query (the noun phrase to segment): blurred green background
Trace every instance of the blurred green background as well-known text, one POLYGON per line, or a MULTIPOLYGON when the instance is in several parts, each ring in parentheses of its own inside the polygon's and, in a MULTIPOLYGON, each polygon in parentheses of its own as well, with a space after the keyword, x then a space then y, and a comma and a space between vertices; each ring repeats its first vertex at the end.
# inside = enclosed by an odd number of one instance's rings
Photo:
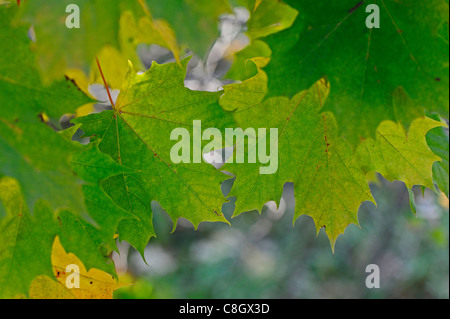
MULTIPOLYGON (((169 234, 173 225, 167 215, 155 206, 155 222, 158 238, 151 240, 145 252, 146 265, 138 253, 124 242, 120 244, 121 254, 113 256, 123 279, 134 281, 134 285, 116 290, 115 298, 449 298, 449 219, 447 198, 426 190, 423 195, 421 189, 415 189, 417 208, 417 217, 411 212, 408 193, 403 183, 391 183, 381 178, 381 182, 371 186, 378 206, 368 203, 362 205, 358 214, 361 228, 352 225, 338 238, 333 256, 329 242, 323 229, 316 238, 315 226, 311 218, 302 215, 292 226, 294 203, 292 185, 286 183, 281 207, 277 212, 274 205, 266 205, 260 217, 256 212, 246 213, 231 219, 232 228, 225 224, 203 223, 196 232, 188 222, 181 221, 174 233, 169 234), (368 289, 365 285, 366 275, 365 269, 368 264, 378 264, 381 276, 380 289, 368 289)), ((230 217, 233 207, 232 201, 224 206, 225 216, 230 217)))

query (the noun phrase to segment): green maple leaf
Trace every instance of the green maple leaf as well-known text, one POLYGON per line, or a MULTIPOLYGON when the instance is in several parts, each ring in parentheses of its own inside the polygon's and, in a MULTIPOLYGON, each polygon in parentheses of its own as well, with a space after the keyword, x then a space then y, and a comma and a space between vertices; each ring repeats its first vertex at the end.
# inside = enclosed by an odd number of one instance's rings
MULTIPOLYGON (((99 151, 96 144, 85 147, 78 146, 71 163, 75 172, 87 180, 87 184, 83 186, 83 191, 86 207, 89 214, 89 221, 77 214, 65 210, 60 212, 56 217, 52 210, 42 201, 38 201, 32 215, 28 210, 18 182, 12 178, 6 177, 0 179, 0 199, 7 213, 0 220, 0 276, 0 298, 11 298, 20 294, 27 295, 31 281, 39 275, 52 275, 51 252, 54 239, 57 235, 68 252, 74 253, 81 258, 88 269, 93 268, 101 269, 115 276, 115 268, 109 256, 112 250, 117 250, 114 239, 119 222, 125 219, 132 219, 136 217, 118 207, 99 185, 101 181, 114 175, 132 171, 118 164, 107 155, 99 151)), ((73 135, 74 129, 69 129, 70 133, 63 132, 69 136, 73 135)))
POLYGON ((250 38, 251 42, 248 46, 235 54, 233 63, 226 77, 236 80, 243 80, 252 76, 258 72, 255 68, 251 69, 252 64, 249 69, 246 60, 257 57, 271 57, 271 51, 266 43, 257 39, 285 30, 292 26, 298 14, 297 11, 281 1, 275 0, 236 0, 231 2, 236 6, 244 6, 250 11, 250 18, 247 23, 246 30, 246 35, 250 38))
POLYGON ((112 0, 82 0, 74 2, 70 0, 49 0, 43 1, 32 0, 21 3, 17 23, 26 23, 33 26, 36 36, 35 48, 37 55, 42 77, 46 82, 56 79, 68 69, 82 69, 87 73, 91 62, 102 47, 108 44, 118 49, 121 44, 119 38, 119 21, 123 10, 129 9, 143 14, 138 1, 112 0), (80 28, 67 28, 66 20, 72 12, 66 12, 67 5, 76 4, 79 8, 80 28))
MULTIPOLYGON (((449 198, 449 137, 448 128, 441 127, 437 127, 432 129, 427 133, 426 137, 427 143, 430 148, 433 152, 435 154, 441 158, 441 161, 437 162, 433 164, 433 179, 441 191, 449 198)), ((440 121, 440 117, 434 114, 430 116, 432 118, 436 120, 440 121)))
POLYGON ((63 80, 62 74, 57 81, 48 86, 43 85, 39 77, 39 72, 36 66, 36 58, 34 53, 30 48, 31 42, 27 35, 27 28, 23 27, 12 27, 12 21, 17 8, 0 8, 0 41, 2 41, 2 51, 0 57, 0 66, 1 70, 0 77, 0 99, 1 105, 5 111, 1 113, 3 118, 15 120, 17 116, 23 115, 25 109, 31 113, 31 117, 36 117, 40 113, 44 113, 53 118, 57 118, 66 113, 74 113, 79 106, 92 101, 80 92, 77 92, 77 89, 69 79, 63 80))
POLYGON ((5 207, 6 212, 6 216, 0 220, 0 298, 12 298, 19 294, 26 293, 32 280, 39 275, 43 274, 52 275, 52 269, 50 257, 53 239, 57 231, 57 227, 53 219, 53 212, 41 203, 38 204, 33 215, 30 214, 26 208, 26 204, 20 194, 20 188, 17 183, 11 178, 4 177, 0 179, 0 199, 5 207))
POLYGON ((15 8, 0 8, 0 41, 2 45, 2 53, 0 59, 0 175, 15 177, 20 183, 27 205, 32 209, 37 199, 45 199, 53 209, 68 208, 80 212, 84 211, 80 181, 73 173, 70 167, 69 160, 70 155, 75 149, 73 145, 62 138, 43 122, 47 115, 54 119, 66 113, 74 113, 77 108, 91 100, 74 86, 72 82, 63 80, 55 82, 50 86, 42 85, 34 63, 34 57, 29 48, 30 42, 27 36, 27 29, 21 27, 13 29, 10 25, 15 8))
MULTIPOLYGON (((96 268, 115 274, 114 266, 109 257, 109 253, 113 250, 117 250, 114 237, 121 222, 131 219, 137 219, 137 217, 119 207, 104 190, 101 185, 102 181, 121 174, 133 172, 133 170, 118 164, 109 156, 99 150, 97 143, 92 143, 86 147, 79 147, 80 151, 72 155, 71 165, 75 173, 87 182, 83 187, 83 192, 88 215, 84 218, 67 211, 61 212, 58 217, 61 224, 60 238, 65 247, 73 251, 78 256, 83 259, 84 264, 89 268, 96 268), (75 247, 72 243, 78 243, 75 247)), ((70 135, 75 132, 79 125, 70 129, 70 135)))
MULTIPOLYGON (((257 73, 253 76, 241 83, 236 83, 224 86, 224 93, 220 100, 220 105, 226 110, 234 111, 238 108, 250 107, 258 104, 262 102, 267 93, 267 80, 268 82, 267 74, 261 70, 269 62, 269 58, 255 58, 246 61, 246 66, 249 65, 256 67, 257 73)), ((250 66, 248 69, 253 70, 250 66)))
POLYGON ((119 225, 119 239, 128 241, 142 253, 150 237, 154 235, 152 221, 151 200, 158 201, 167 212, 174 222, 174 230, 179 217, 187 218, 196 226, 203 221, 226 221, 220 211, 224 199, 219 186, 226 176, 210 165, 203 162, 197 164, 187 163, 172 164, 170 155, 171 149, 175 142, 170 140, 171 130, 181 127, 193 132, 193 120, 200 120, 205 127, 216 127, 227 116, 217 102, 221 93, 197 92, 184 88, 184 79, 188 60, 182 60, 182 68, 176 63, 160 65, 153 63, 149 71, 141 75, 136 74, 131 64, 116 104, 113 110, 87 116, 73 121, 82 124, 81 128, 92 141, 99 141, 99 148, 119 163, 133 169, 135 173, 127 173, 107 179, 102 185, 116 203, 139 218, 139 223, 133 220, 124 222, 119 225))
POLYGON ((299 12, 282 1, 276 0, 235 0, 236 4, 245 6, 250 12, 250 18, 247 23, 247 34, 252 40, 282 31, 292 26, 299 12))
POLYGON ((36 120, 25 121, 22 117, 20 125, 0 118, 0 170, 0 175, 13 177, 20 181, 28 206, 33 208, 35 202, 40 199, 44 199, 55 209, 69 208, 77 212, 84 212, 83 198, 81 190, 81 179, 77 178, 72 171, 69 163, 70 155, 75 149, 71 144, 66 142, 48 127, 36 120))
MULTIPOLYGON (((261 103, 236 109, 234 114, 237 124, 245 128, 250 127, 267 128, 279 128, 278 147, 279 152, 278 169, 273 175, 261 175, 259 170, 260 164, 227 164, 222 168, 236 175, 236 179, 230 196, 237 196, 235 216, 243 212, 258 209, 265 203, 272 200, 279 203, 283 187, 286 182, 294 182, 296 206, 295 219, 304 214, 311 216, 314 220, 318 231, 324 226, 333 249, 337 237, 342 234, 347 226, 352 223, 358 224, 357 211, 362 202, 373 200, 365 177, 354 158, 352 150, 345 140, 339 137, 335 120, 331 112, 319 113, 328 93, 328 86, 321 80, 309 89, 298 93, 291 99, 284 97, 271 98, 261 103)), ((262 136, 258 136, 258 148, 260 144, 262 136)), ((243 83, 244 89, 247 83, 243 83)))
POLYGON ((377 129, 377 133, 376 139, 369 139, 363 142, 358 148, 356 154, 358 161, 365 171, 377 171, 390 181, 397 180, 403 181, 410 190, 415 185, 422 185, 434 189, 432 170, 433 163, 442 160, 431 151, 426 141, 426 134, 430 130, 443 125, 443 123, 424 117, 416 119, 412 122, 407 135, 402 125, 389 121, 382 122, 377 129))
POLYGON ((273 52, 272 61, 266 69, 269 76, 269 96, 283 95, 292 96, 300 90, 306 89, 323 76, 327 76, 331 86, 331 94, 323 108, 334 113, 344 136, 350 140, 354 146, 358 144, 361 137, 374 137, 376 129, 383 120, 391 120, 409 124, 418 115, 424 115, 424 108, 448 117, 448 55, 448 2, 443 0, 417 1, 412 0, 400 1, 389 0, 369 1, 346 0, 342 1, 309 0, 303 1, 286 1, 300 12, 294 27, 266 38, 266 40, 273 52), (380 9, 380 28, 366 28, 366 20, 369 14, 365 12, 366 5, 376 3, 380 9), (407 112, 396 112, 394 93, 400 89, 412 98, 412 103, 407 112))
POLYGON ((39 275, 52 275, 52 268, 50 259, 52 244, 56 235, 60 236, 62 242, 68 251, 78 254, 83 257, 83 262, 88 264, 87 268, 98 268, 115 275, 115 268, 109 256, 112 249, 108 245, 112 239, 104 241, 104 235, 111 220, 114 219, 118 208, 111 205, 101 197, 101 193, 94 193, 91 189, 86 189, 92 196, 94 200, 91 204, 87 198, 87 203, 90 210, 95 216, 95 209, 90 209, 95 205, 101 205, 102 218, 97 220, 103 226, 99 228, 68 211, 61 212, 56 220, 53 212, 41 200, 36 204, 34 212, 30 214, 20 192, 20 188, 16 181, 8 177, 3 177, 0 181, 0 198, 6 209, 6 216, 0 220, 0 287, 0 298, 12 298, 20 294, 27 295, 31 281, 39 275))
POLYGON ((258 73, 258 70, 255 65, 247 62, 249 60, 256 57, 264 57, 269 58, 271 55, 271 50, 265 42, 258 40, 256 40, 248 46, 234 55, 234 60, 226 76, 226 78, 232 79, 236 81, 243 81, 247 79, 252 77, 258 73))

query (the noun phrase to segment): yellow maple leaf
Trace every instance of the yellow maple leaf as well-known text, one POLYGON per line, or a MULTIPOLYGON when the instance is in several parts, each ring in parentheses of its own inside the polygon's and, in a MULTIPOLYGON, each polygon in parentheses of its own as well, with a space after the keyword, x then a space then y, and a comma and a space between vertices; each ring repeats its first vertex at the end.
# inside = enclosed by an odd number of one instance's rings
POLYGON ((93 268, 87 271, 83 263, 79 260, 77 256, 71 253, 66 253, 60 242, 59 238, 57 235, 53 243, 51 259, 53 267, 54 279, 44 275, 36 277, 31 284, 29 294, 30 299, 112 299, 113 295, 113 291, 123 286, 111 275, 103 271, 93 268))

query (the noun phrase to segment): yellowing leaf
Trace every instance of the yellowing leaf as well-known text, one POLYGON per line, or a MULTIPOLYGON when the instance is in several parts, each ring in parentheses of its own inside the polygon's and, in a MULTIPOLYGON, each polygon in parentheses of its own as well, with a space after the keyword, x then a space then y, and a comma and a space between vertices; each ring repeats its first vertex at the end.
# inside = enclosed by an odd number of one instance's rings
POLYGON ((70 69, 66 70, 65 75, 66 79, 70 80, 73 83, 84 93, 89 96, 92 97, 88 90, 89 82, 89 81, 85 74, 81 69, 75 69, 70 69))
POLYGON ((248 34, 251 39, 256 39, 270 35, 286 29, 292 26, 298 14, 298 11, 281 1, 277 0, 265 0, 267 1, 257 0, 254 5, 254 8, 251 13, 251 17, 248 23, 248 34))
MULTIPOLYGON (((317 232, 324 228, 329 238, 333 250, 338 235, 343 234, 349 223, 359 225, 357 215, 360 205, 366 201, 374 201, 365 176, 359 167, 352 150, 348 143, 338 135, 338 128, 334 117, 330 112, 320 113, 322 103, 328 97, 329 87, 325 81, 320 81, 308 90, 300 92, 291 99, 284 97, 271 98, 253 106, 239 107, 242 102, 236 103, 235 121, 244 129, 252 127, 278 128, 278 170, 272 174, 260 175, 260 163, 248 163, 244 165, 236 163, 226 163, 223 169, 234 174, 236 179, 229 195, 237 197, 235 215, 257 209, 269 201, 280 202, 283 187, 286 182, 294 183, 296 207, 294 220, 303 215, 310 215, 315 223, 317 232)), ((250 89, 249 82, 243 82, 241 88, 245 91, 250 89)), ((240 87, 236 85, 232 92, 236 95, 240 87)))
POLYGON ((188 59, 181 61, 183 68, 174 62, 161 65, 154 62, 149 70, 143 74, 137 74, 131 64, 126 78, 113 110, 90 115, 82 118, 74 119, 73 123, 82 123, 81 128, 92 141, 98 141, 100 150, 113 158, 119 164, 133 169, 135 171, 103 181, 102 186, 106 192, 120 207, 138 217, 140 221, 134 220, 127 220, 120 223, 118 231, 121 240, 126 240, 142 253, 150 237, 154 234, 151 207, 151 201, 158 201, 172 219, 175 229, 178 218, 186 218, 196 226, 205 221, 217 221, 228 222, 220 210, 225 199, 220 189, 221 182, 225 179, 225 175, 206 162, 196 163, 194 170, 191 163, 172 163, 170 155, 173 144, 169 137, 174 129, 182 126, 194 131, 193 121, 199 119, 204 127, 226 127, 232 119, 217 103, 222 92, 206 92, 192 91, 184 86, 184 81, 188 59))
MULTIPOLYGON (((78 69, 68 69, 65 73, 66 78, 76 85, 81 91, 91 98, 94 99, 94 97, 90 93, 88 89, 89 85, 89 81, 85 74, 82 70, 78 69)), ((77 117, 84 116, 89 114, 93 112, 94 110, 95 103, 87 103, 77 108, 75 113, 77 117)))
POLYGON ((15 22, 28 26, 33 25, 36 35, 35 51, 43 80, 47 83, 61 76, 67 69, 78 68, 86 71, 100 49, 107 44, 119 48, 119 27, 118 22, 124 10, 141 11, 136 1, 112 0, 85 0, 73 1, 47 0, 45 1, 24 1, 20 6, 19 14, 15 22), (70 14, 66 11, 67 5, 73 3, 79 7, 79 14, 80 28, 68 28, 65 21, 70 14))
MULTIPOLYGON (((120 32, 119 39, 120 37, 122 51, 131 50, 135 51, 136 45, 140 43, 151 44, 156 44, 171 50, 176 61, 180 64, 180 49, 174 31, 166 21, 152 18, 149 11, 145 10, 146 14, 137 21, 136 20, 131 11, 125 11, 122 15, 120 21, 120 32)), ((134 65, 140 60, 134 61, 132 61, 134 65)))
MULTIPOLYGON (((125 76, 128 70, 128 61, 118 50, 111 46, 104 46, 100 51, 97 56, 98 59, 101 64, 102 70, 107 81, 107 85, 111 88, 116 89, 120 89, 122 85, 125 76)), ((104 83, 96 62, 92 62, 91 71, 89 83, 98 83, 102 84, 104 83)))
POLYGON ((67 253, 62 246, 58 236, 54 240, 51 259, 52 261, 54 279, 44 275, 34 279, 30 287, 30 291, 29 295, 31 299, 111 299, 113 295, 113 291, 122 286, 118 283, 114 277, 107 273, 97 269, 93 268, 88 271, 78 257, 71 253, 67 253), (79 268, 79 272, 74 271, 68 272, 67 269, 70 264, 79 268), (79 279, 79 288, 68 288, 77 282, 77 276, 79 279))
POLYGON ((441 122, 436 121, 429 118, 422 117, 413 121, 407 134, 401 124, 398 124, 391 121, 385 121, 380 124, 377 130, 377 135, 376 139, 369 138, 361 144, 357 150, 356 155, 361 166, 366 171, 377 171, 390 181, 397 180, 403 181, 410 190, 415 185, 422 185, 433 189, 432 167, 433 163, 440 160, 430 149, 426 142, 425 136, 427 132, 436 127, 443 126, 441 122))
POLYGON ((220 104, 225 110, 232 111, 256 105, 262 102, 267 92, 267 81, 268 83, 267 75, 261 68, 265 67, 269 63, 270 59, 265 57, 258 57, 246 61, 249 63, 254 63, 258 71, 256 75, 248 79, 241 83, 236 83, 224 86, 224 94, 220 100, 220 104))

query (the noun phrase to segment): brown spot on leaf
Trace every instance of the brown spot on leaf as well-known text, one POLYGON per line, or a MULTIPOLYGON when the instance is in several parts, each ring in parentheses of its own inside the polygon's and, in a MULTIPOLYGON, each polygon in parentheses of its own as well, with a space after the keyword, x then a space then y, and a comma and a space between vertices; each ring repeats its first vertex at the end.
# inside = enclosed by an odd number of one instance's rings
MULTIPOLYGON (((81 90, 81 89, 77 84, 74 79, 70 78, 66 75, 65 76, 66 81, 68 81, 72 83, 80 92, 81 90)), ((70 88, 70 86, 67 87, 70 88)))

